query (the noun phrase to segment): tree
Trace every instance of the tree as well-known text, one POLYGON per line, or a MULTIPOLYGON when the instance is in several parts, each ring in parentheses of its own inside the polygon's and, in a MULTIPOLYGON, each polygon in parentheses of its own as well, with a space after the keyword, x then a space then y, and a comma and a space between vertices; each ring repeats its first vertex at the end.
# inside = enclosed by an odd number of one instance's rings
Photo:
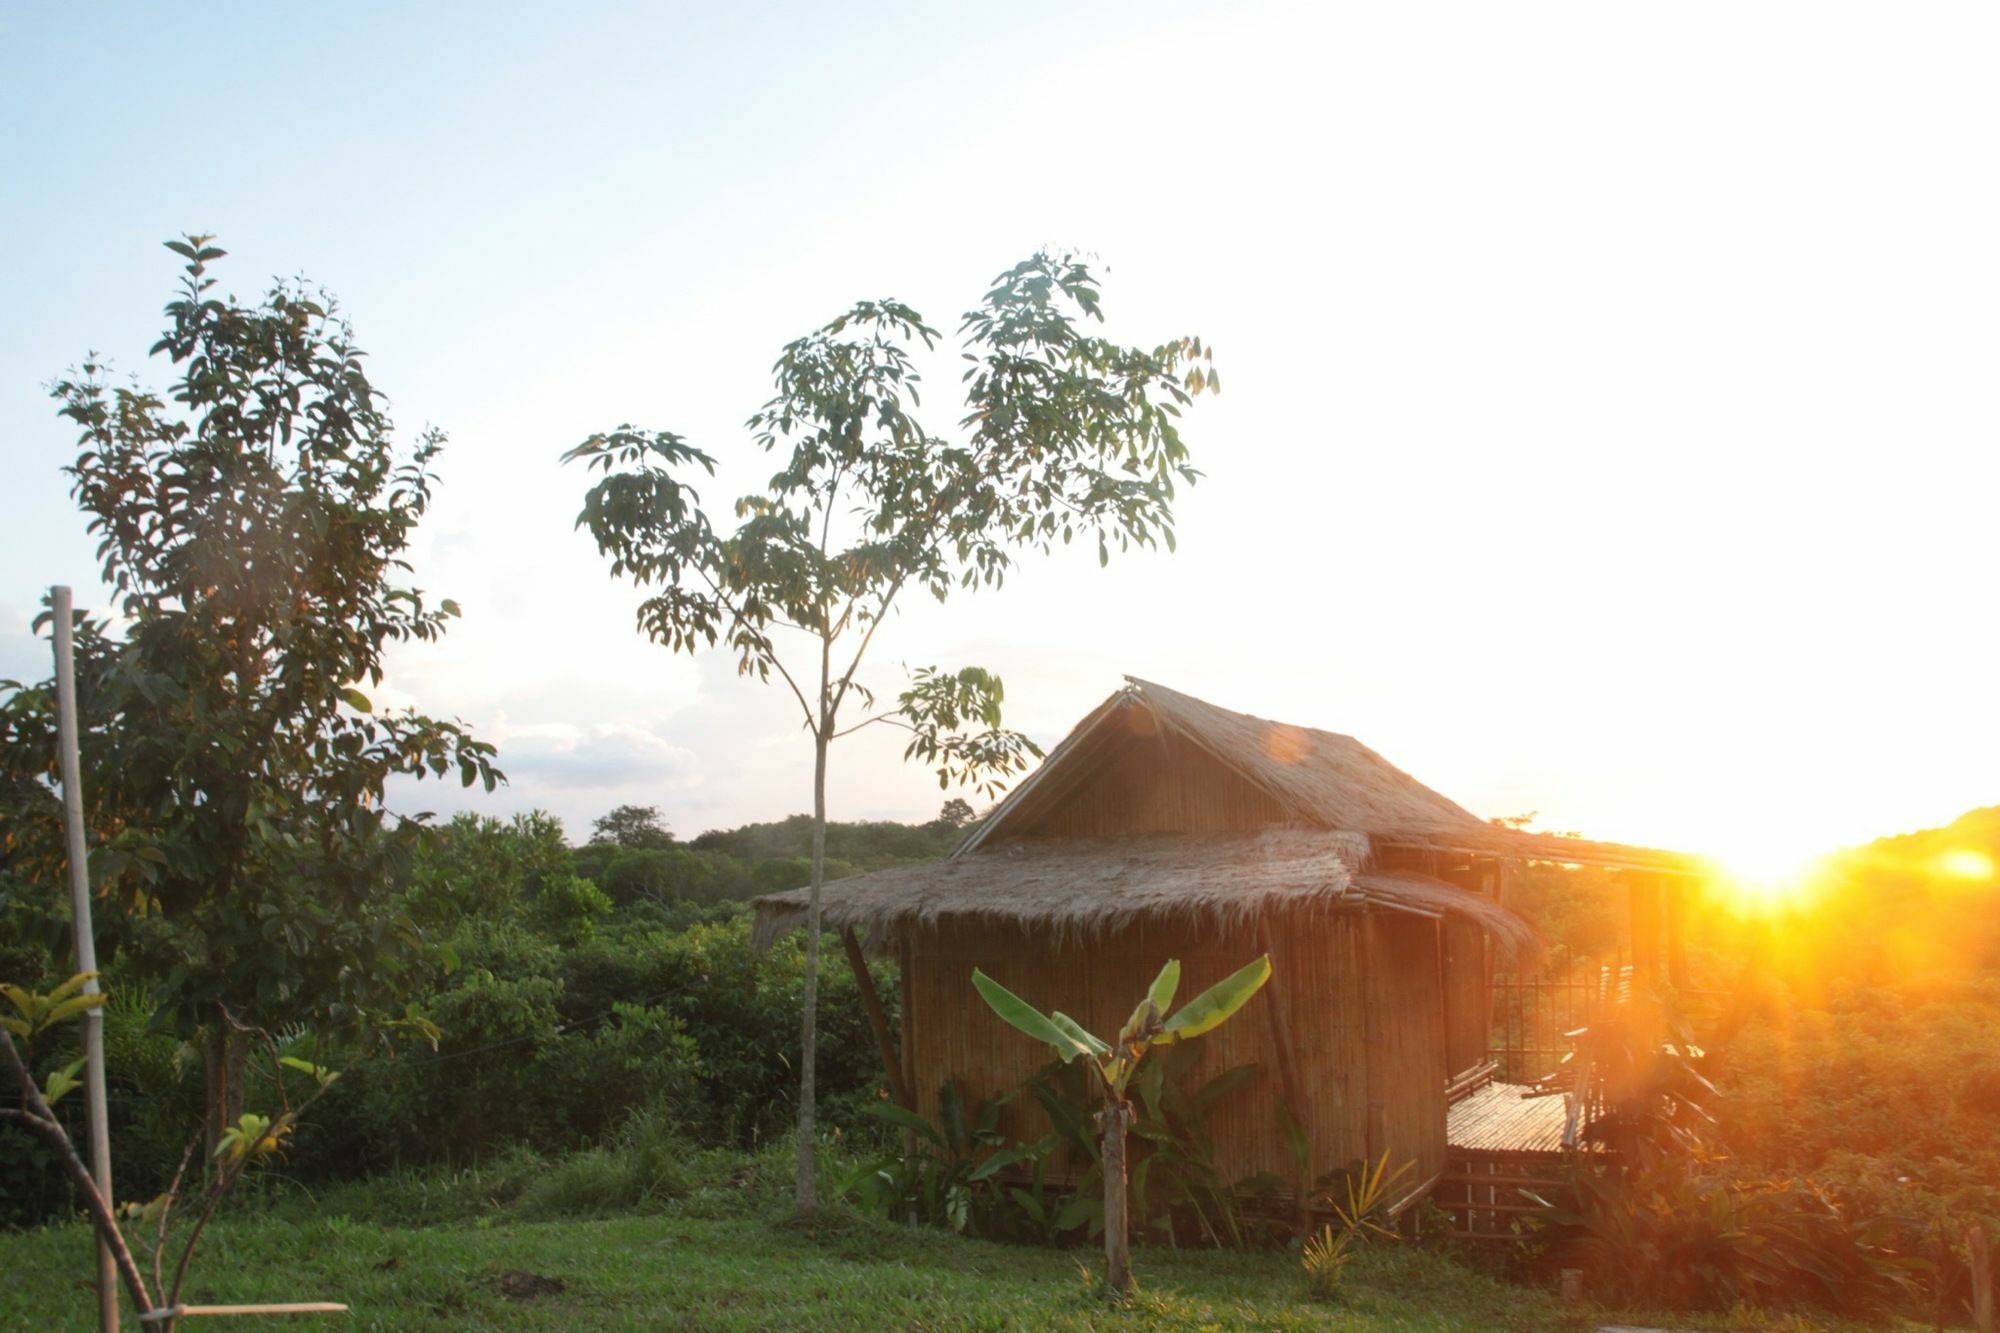
POLYGON ((674 845, 674 839, 662 820, 657 806, 619 805, 593 822, 592 843, 607 843, 626 848, 647 849, 664 849, 674 845))
MULTIPOLYGON (((77 642, 84 790, 94 888, 111 909, 99 916, 108 949, 123 952, 151 987, 159 1021, 207 1039, 211 1145, 240 1117, 245 1031, 305 1022, 353 1032, 391 1021, 406 970, 422 961, 424 940, 392 890, 424 826, 385 811, 385 785, 390 776, 457 773, 465 784, 498 782, 492 749, 456 724, 405 711, 376 712, 360 687, 379 685, 389 644, 436 639, 459 609, 400 582, 407 545, 429 502, 442 434, 426 430, 405 457, 345 321, 327 296, 296 282, 278 284, 253 308, 216 297, 208 266, 224 254, 201 236, 167 243, 188 264, 158 344, 178 374, 164 396, 137 386, 112 388, 95 362, 53 386, 61 414, 81 427, 81 451, 68 469, 126 629, 79 617, 77 642)), ((0 701, 0 878, 53 883, 62 864, 53 686, 6 682, 0 701)))
POLYGON ((1135 1118, 1125 1094, 1143 1059, 1154 1049, 1204 1034, 1219 1026, 1251 999, 1272 974, 1268 956, 1261 956, 1167 1016, 1178 989, 1181 965, 1169 959, 1114 1040, 1105 1042, 1059 1011, 1046 1016, 978 969, 973 972, 973 986, 998 1017, 1025 1034, 1050 1045, 1064 1064, 1080 1058, 1103 1104, 1096 1120, 1101 1134, 1107 1285, 1122 1296, 1132 1291, 1127 1210, 1126 1130, 1135 1118))
POLYGON ((971 805, 962 798, 953 797, 943 803, 936 823, 950 828, 961 829, 974 821, 975 813, 971 805))
POLYGON ((782 463, 765 491, 738 500, 733 530, 718 529, 685 478, 695 468, 713 474, 713 459, 671 432, 644 432, 629 424, 591 437, 564 456, 606 473, 588 493, 577 526, 588 528, 617 576, 653 590, 637 612, 640 631, 675 652, 726 644, 744 675, 781 681, 800 709, 814 748, 814 794, 799 1118, 798 1211, 810 1216, 815 1200, 814 1035, 829 745, 859 727, 884 722, 910 733, 905 755, 936 766, 941 788, 969 782, 990 793, 1040 751, 1001 724, 1002 681, 981 668, 915 670, 893 705, 852 722, 849 703, 875 704, 859 675, 876 632, 907 588, 944 600, 955 590, 999 587, 1022 553, 1094 537, 1101 563, 1117 550, 1173 544, 1171 505, 1177 484, 1196 478, 1178 429, 1179 414, 1197 393, 1217 387, 1208 352, 1193 338, 1144 350, 1083 332, 1079 319, 1101 319, 1097 281, 1079 258, 1043 252, 1006 271, 960 325, 966 408, 951 439, 920 421, 915 351, 935 349, 940 337, 914 309, 893 300, 867 301, 784 348, 774 368, 775 394, 747 423, 757 444, 782 463))

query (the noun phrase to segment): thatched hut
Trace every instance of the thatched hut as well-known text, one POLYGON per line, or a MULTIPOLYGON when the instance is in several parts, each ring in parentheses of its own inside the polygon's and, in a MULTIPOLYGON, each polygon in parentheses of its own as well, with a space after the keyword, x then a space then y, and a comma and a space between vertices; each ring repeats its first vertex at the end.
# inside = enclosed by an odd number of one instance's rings
MULTIPOLYGON (((1313 1174, 1384 1153, 1414 1165, 1407 1198, 1419 1197, 1446 1169, 1448 1106, 1488 1078, 1489 976, 1496 956, 1536 948, 1532 929, 1498 902, 1506 864, 1527 859, 1601 863, 1646 873, 1685 874, 1693 863, 1673 853, 1522 832, 1483 821, 1349 737, 1238 714, 1146 681, 1133 679, 1094 710, 946 861, 837 880, 823 889, 823 925, 842 934, 857 967, 866 953, 895 960, 901 974, 901 1040, 877 1017, 877 1034, 897 1098, 934 1115, 940 1086, 957 1077, 974 1096, 1017 1088, 1050 1057, 992 1015, 969 985, 975 965, 1043 1009, 1060 1009, 1098 1032, 1115 1030, 1166 958, 1183 960, 1183 994, 1192 994, 1263 952, 1272 956, 1274 980, 1241 1015, 1205 1038, 1194 1079, 1254 1061, 1271 1075, 1224 1102, 1210 1123, 1223 1178, 1292 1173, 1278 1109, 1285 1106, 1310 1140, 1313 1174)), ((805 889, 756 899, 759 943, 803 923, 805 889)), ((1024 1138, 1043 1133, 1038 1107, 1017 1098, 1008 1128, 1024 1138)))

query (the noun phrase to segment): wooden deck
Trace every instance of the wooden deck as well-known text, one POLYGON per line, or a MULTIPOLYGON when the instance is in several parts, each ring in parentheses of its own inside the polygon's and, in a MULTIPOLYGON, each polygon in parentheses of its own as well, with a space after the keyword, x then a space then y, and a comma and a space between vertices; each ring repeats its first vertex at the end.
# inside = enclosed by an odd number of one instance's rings
POLYGON ((1450 1154, 1470 1152, 1561 1156, 1565 1117, 1565 1098, 1557 1094, 1524 1099, 1525 1086, 1492 1081, 1472 1091, 1450 1106, 1447 1115, 1447 1141, 1450 1154))

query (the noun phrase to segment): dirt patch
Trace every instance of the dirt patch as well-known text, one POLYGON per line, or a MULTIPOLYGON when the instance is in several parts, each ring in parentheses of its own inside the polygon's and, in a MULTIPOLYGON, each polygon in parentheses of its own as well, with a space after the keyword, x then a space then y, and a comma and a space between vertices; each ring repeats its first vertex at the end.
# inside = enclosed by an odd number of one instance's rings
POLYGON ((563 1293, 568 1285, 564 1280, 520 1270, 506 1270, 494 1275, 492 1282, 502 1295, 517 1301, 526 1301, 563 1293))

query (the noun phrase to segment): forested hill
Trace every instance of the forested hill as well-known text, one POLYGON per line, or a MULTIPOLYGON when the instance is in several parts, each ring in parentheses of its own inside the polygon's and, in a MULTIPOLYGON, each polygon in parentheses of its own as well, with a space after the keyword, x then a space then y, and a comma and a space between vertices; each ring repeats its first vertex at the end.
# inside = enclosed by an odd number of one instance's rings
MULTIPOLYGON (((596 838, 573 851, 575 872, 595 883, 618 907, 647 900, 665 907, 734 901, 804 885, 810 878, 811 820, 807 815, 702 833, 686 843, 676 842, 651 807, 622 807, 597 821, 596 838)), ((827 878, 836 879, 880 869, 941 859, 954 848, 974 822, 971 809, 962 801, 947 801, 938 818, 918 825, 879 821, 828 824, 826 831, 827 878)))
MULTIPOLYGON (((1879 864, 1898 864, 1913 866, 1958 852, 1973 852, 2000 859, 2000 804, 1971 810, 1945 826, 1881 838, 1845 855, 1869 858, 1879 864)), ((1968 862, 1963 869, 1974 868, 1968 862)))
MULTIPOLYGON (((964 836, 969 825, 940 818, 920 825, 883 821, 827 824, 826 855, 864 871, 939 859, 948 854, 964 836)), ((735 829, 706 831, 688 842, 691 849, 726 853, 744 860, 810 857, 811 848, 811 818, 801 813, 779 822, 748 824, 735 829)))
POLYGON ((1827 975, 1858 975, 1882 985, 1927 981, 1948 983, 1971 978, 2000 976, 2000 805, 1972 810, 1943 827, 1882 838, 1829 858, 1821 894, 1808 899, 1796 940, 1827 975))

